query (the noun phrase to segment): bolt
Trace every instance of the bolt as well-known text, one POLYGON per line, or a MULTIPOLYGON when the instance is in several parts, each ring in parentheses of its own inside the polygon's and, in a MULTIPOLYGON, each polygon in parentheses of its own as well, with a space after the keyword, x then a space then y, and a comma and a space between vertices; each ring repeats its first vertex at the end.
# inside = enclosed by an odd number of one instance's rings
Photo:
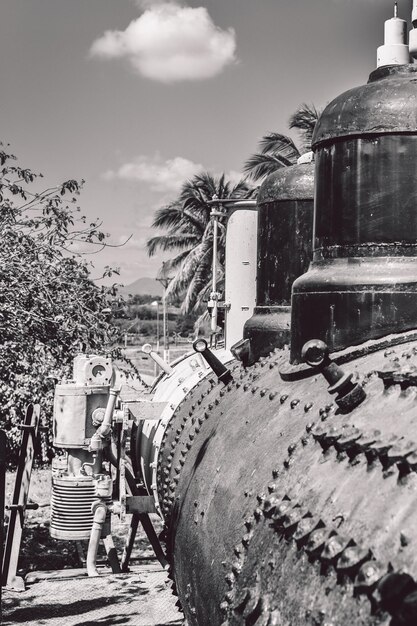
POLYGON ((365 592, 365 593, 373 588, 386 572, 386 567, 380 561, 372 560, 364 563, 361 567, 355 580, 355 587, 358 592, 365 592))
POLYGON ((293 539, 299 542, 303 542, 313 531, 318 525, 318 521, 310 517, 303 517, 300 521, 293 535, 293 539))

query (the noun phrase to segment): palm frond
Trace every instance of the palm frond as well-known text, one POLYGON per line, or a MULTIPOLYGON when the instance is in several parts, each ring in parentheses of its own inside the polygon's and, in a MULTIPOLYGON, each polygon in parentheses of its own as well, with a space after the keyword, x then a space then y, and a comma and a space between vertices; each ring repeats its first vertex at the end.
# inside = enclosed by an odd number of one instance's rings
POLYGON ((159 249, 165 252, 171 250, 188 248, 196 243, 200 238, 194 233, 177 233, 169 233, 165 235, 155 236, 147 240, 146 244, 148 255, 153 256, 156 252, 159 249))
POLYGON ((260 180, 279 169, 293 164, 284 159, 283 159, 276 155, 256 153, 249 158, 244 165, 244 169, 254 181, 260 180))
POLYGON ((289 122, 289 127, 299 130, 303 146, 304 151, 308 151, 311 150, 311 145, 312 137, 320 112, 313 104, 309 105, 304 102, 291 116, 289 122))
POLYGON ((289 165, 294 164, 300 155, 299 151, 290 137, 279 133, 272 132, 263 137, 260 142, 261 154, 271 154, 279 156, 287 160, 289 165))

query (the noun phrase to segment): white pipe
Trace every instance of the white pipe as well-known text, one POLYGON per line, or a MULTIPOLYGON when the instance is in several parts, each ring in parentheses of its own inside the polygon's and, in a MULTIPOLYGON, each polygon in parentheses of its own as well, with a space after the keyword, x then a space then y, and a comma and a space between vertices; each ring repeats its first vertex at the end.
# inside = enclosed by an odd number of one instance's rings
POLYGON ((153 350, 151 344, 144 344, 141 349, 141 351, 150 356, 154 361, 168 376, 172 374, 173 368, 153 350))
POLYGON ((94 577, 99 576, 96 563, 99 544, 107 512, 107 507, 103 501, 97 501, 93 503, 92 507, 94 515, 92 529, 91 529, 86 561, 87 573, 89 577, 94 577))
POLYGON ((413 28, 409 34, 409 53, 413 59, 417 59, 417 0, 414 0, 413 3, 412 16, 412 20, 413 28))
POLYGON ((397 65, 408 64, 410 60, 410 53, 409 48, 406 42, 407 24, 405 20, 398 18, 398 9, 396 1, 394 7, 394 17, 385 21, 384 28, 384 44, 377 49, 377 67, 392 65, 397 65))
POLYGON ((217 215, 213 207, 213 250, 212 273, 212 288, 211 299, 213 304, 211 314, 211 331, 216 333, 217 325, 217 310, 218 306, 217 293, 217 246, 218 226, 217 215))

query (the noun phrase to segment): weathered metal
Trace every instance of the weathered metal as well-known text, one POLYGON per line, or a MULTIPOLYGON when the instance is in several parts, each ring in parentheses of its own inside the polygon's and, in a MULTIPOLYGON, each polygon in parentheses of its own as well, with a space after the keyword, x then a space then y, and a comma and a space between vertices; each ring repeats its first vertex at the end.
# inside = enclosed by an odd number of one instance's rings
POLYGON ((216 388, 193 409, 194 425, 199 424, 198 432, 188 428, 194 435, 171 489, 171 514, 168 520, 167 539, 177 591, 189 625, 222 624, 289 624, 296 626, 317 624, 320 618, 334 624, 381 624, 391 615, 394 623, 412 625, 417 617, 409 596, 417 587, 417 562, 413 546, 414 524, 417 502, 411 495, 417 487, 417 444, 411 436, 414 426, 417 397, 415 389, 386 388, 374 370, 399 364, 398 370, 417 366, 417 343, 411 342, 386 350, 351 354, 348 369, 366 390, 366 398, 344 416, 329 396, 326 379, 316 376, 300 381, 281 381, 277 370, 285 361, 287 352, 273 353, 222 391, 216 388), (396 602, 388 602, 386 574, 408 572, 404 594, 400 585, 396 602), (406 606, 413 616, 406 621, 396 621, 406 606))
POLYGON ((315 232, 313 261, 308 272, 295 281, 293 286, 291 360, 299 363, 301 350, 306 341, 315 338, 325 341, 333 351, 374 338, 415 328, 417 321, 415 302, 417 290, 417 213, 415 208, 417 161, 416 67, 411 65, 381 68, 372 73, 368 84, 346 92, 330 103, 321 116, 314 133, 313 142, 316 153, 316 197, 314 227, 315 232))
POLYGON ((250 356, 246 360, 252 363, 260 357, 267 355, 272 349, 289 343, 291 286, 295 278, 305 271, 311 258, 314 175, 314 165, 310 163, 283 168, 267 177, 260 189, 258 197, 258 235, 256 307, 253 315, 246 323, 244 329, 244 338, 249 340, 249 348, 250 356))

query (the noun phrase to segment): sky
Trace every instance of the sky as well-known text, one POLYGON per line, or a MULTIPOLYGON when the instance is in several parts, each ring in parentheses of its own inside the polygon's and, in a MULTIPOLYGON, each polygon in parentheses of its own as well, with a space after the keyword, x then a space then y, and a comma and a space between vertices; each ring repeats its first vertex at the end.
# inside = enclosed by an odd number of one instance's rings
MULTIPOLYGON (((183 181, 204 169, 216 175, 225 172, 233 181, 238 179, 245 160, 256 150, 259 139, 270 130, 297 136, 288 130, 288 117, 304 102, 321 107, 345 90, 364 83, 376 64, 376 48, 383 43, 383 23, 393 15, 393 0, 190 0, 186 2, 147 0, 0 0, 0 86, 1 141, 10 144, 21 165, 43 173, 47 186, 73 178, 86 180, 80 199, 81 211, 91 219, 99 217, 114 246, 92 256, 95 267, 92 276, 99 276, 105 265, 120 268, 119 282, 127 285, 141 277, 155 277, 164 256, 147 257, 146 239, 158 233, 151 226, 155 210, 175 199, 183 181), (130 237, 125 246, 117 246, 130 237)), ((398 0, 399 16, 410 21, 412 0, 398 0)))

